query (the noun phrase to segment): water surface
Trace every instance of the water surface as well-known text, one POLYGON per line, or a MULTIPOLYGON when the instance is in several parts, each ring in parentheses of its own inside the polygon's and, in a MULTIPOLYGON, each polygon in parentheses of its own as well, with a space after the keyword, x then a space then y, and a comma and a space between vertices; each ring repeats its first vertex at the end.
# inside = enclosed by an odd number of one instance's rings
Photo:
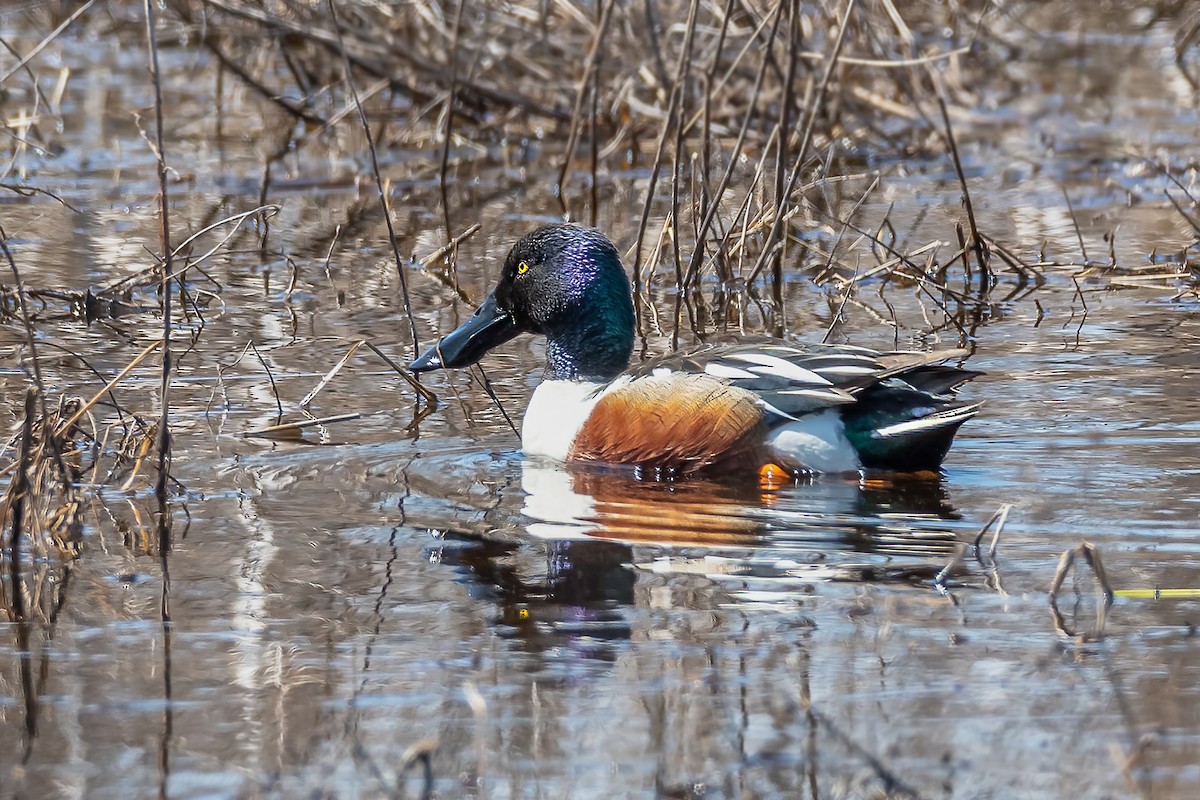
MULTIPOLYGON (((366 338, 401 363, 410 355, 399 283, 381 220, 349 180, 365 168, 298 153, 273 183, 270 246, 251 225, 189 282, 203 316, 178 322, 180 358, 171 402, 177 484, 165 627, 150 470, 98 479, 86 502, 84 552, 64 569, 49 561, 27 656, 9 623, 0 641, 0 785, 9 797, 419 797, 426 753, 435 797, 1193 797, 1200 789, 1200 653, 1197 600, 1119 597, 1100 631, 1091 572, 1069 578, 1055 618, 1046 595, 1063 551, 1093 542, 1116 590, 1200 587, 1197 533, 1200 325, 1192 274, 1142 281, 1134 267, 1183 253, 1195 270, 1194 232, 1165 196, 1170 185, 1152 165, 1166 153, 1185 181, 1195 182, 1197 95, 1173 66, 1176 20, 1078 3, 1000 26, 1015 44, 1011 67, 979 85, 958 131, 976 208, 988 234, 1034 261, 1040 249, 1053 261, 1038 288, 1005 271, 984 303, 962 310, 963 334, 913 284, 873 277, 860 283, 831 339, 884 348, 970 346, 969 367, 986 371, 963 395, 988 404, 961 432, 940 479, 822 477, 767 491, 748 481, 653 482, 526 461, 501 411, 469 373, 429 375, 442 404, 422 421, 410 386, 364 348, 306 410, 314 416, 361 414, 284 442, 241 434, 301 413, 299 403, 357 339, 366 338), (1001 505, 1011 505, 994 560, 970 549, 939 586, 933 581, 1001 505)), ((27 160, 34 177, 83 210, 3 195, 3 225, 27 285, 68 290, 105 286, 153 263, 144 247, 157 242, 154 163, 130 118, 104 109, 145 106, 142 58, 66 36, 52 57, 75 71, 63 105, 62 154, 27 160)), ((257 205, 261 119, 231 101, 217 135, 197 50, 169 49, 173 215, 187 232, 257 205)), ((455 219, 484 226, 459 249, 459 289, 476 301, 488 290, 509 244, 533 225, 556 218, 554 144, 518 178, 508 164, 483 158, 457 172, 455 219)), ((36 310, 44 370, 57 392, 89 396, 101 385, 74 353, 111 378, 160 328, 152 290, 88 324, 50 296, 36 310)), ((866 230, 887 216, 909 245, 953 241, 962 195, 948 160, 878 153, 885 179, 858 212, 866 230)), ((820 342, 840 302, 831 286, 796 268, 781 291, 788 336, 820 342)), ((444 243, 434 178, 393 189, 403 252, 425 256, 444 243)), ((542 344, 526 337, 485 361, 502 408, 517 422, 541 373, 542 344)), ((404 266, 423 343, 471 313, 434 270, 404 266)), ((608 174, 599 222, 624 251, 634 243, 646 171, 608 174)), ((647 299, 644 352, 671 348, 674 265, 661 263, 647 299)), ((21 324, 8 318, 1 328, 3 412, 15 427, 25 386, 21 324)), ((777 322, 753 293, 738 293, 712 327, 761 331, 777 322)), ((119 386, 122 402, 153 415, 159 382, 152 360, 119 386)), ((837 226, 816 218, 796 233, 822 245, 839 240, 837 226)), ((384 151, 385 170, 405 156, 384 151)))

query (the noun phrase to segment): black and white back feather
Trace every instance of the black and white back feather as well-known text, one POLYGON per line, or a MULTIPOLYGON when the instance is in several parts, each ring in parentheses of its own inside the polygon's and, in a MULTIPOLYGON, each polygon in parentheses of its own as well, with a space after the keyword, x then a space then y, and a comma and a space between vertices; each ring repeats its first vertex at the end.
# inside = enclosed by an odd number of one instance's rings
POLYGON ((710 344, 652 359, 630 371, 634 377, 662 375, 664 371, 707 374, 757 394, 768 411, 781 417, 793 419, 834 407, 855 404, 863 393, 875 388, 891 388, 929 395, 929 400, 948 400, 961 385, 982 373, 946 365, 942 362, 965 356, 966 350, 880 352, 866 348, 842 345, 809 346, 762 342, 758 343, 710 344))

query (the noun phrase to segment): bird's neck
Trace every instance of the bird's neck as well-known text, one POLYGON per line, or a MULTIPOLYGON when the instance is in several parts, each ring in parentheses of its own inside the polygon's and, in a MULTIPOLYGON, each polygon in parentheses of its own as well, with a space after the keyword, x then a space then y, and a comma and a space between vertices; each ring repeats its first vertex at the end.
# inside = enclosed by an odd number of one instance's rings
POLYGON ((547 347, 547 364, 546 375, 548 379, 561 380, 605 382, 617 377, 627 366, 632 347, 632 336, 603 330, 558 335, 550 338, 547 347))
POLYGON ((628 300, 623 304, 584 304, 581 311, 559 328, 547 331, 547 378, 562 380, 610 381, 626 369, 633 348, 634 324, 631 304, 628 300))

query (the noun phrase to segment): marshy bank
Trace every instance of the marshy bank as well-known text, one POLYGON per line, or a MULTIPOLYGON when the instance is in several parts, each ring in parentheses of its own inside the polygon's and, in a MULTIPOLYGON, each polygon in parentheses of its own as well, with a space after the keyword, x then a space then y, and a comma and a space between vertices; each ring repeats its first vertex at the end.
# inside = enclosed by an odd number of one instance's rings
POLYGON ((0 13, 4 175, 0 182, 0 413, 6 421, 0 697, 0 786, 6 796, 464 797, 1194 796, 1200 717, 1196 623, 1200 333, 1199 20, 1193 4, 792 2, 312 3, 203 0, 143 4, 36 2, 0 13), (492 284, 507 247, 530 227, 566 216, 604 229, 622 250, 638 291, 639 357, 719 335, 764 333, 885 348, 967 347, 984 413, 964 428, 939 480, 818 478, 773 490, 700 481, 655 483, 524 463, 512 428, 541 372, 540 344, 519 339, 471 373, 431 375, 418 390, 395 366, 468 314, 492 284), (1088 540, 1101 556, 1080 550, 1053 606, 1046 597, 1063 555, 1088 540))

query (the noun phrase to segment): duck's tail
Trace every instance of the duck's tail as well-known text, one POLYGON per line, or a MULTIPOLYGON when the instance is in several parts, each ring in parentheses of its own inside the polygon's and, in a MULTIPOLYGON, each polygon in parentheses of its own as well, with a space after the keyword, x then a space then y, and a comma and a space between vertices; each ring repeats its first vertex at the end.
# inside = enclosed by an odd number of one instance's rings
POLYGON ((860 402, 842 410, 847 437, 857 451, 864 468, 906 472, 938 470, 960 426, 978 413, 983 404, 954 401, 909 388, 881 386, 870 391, 868 396, 860 396, 860 402))

